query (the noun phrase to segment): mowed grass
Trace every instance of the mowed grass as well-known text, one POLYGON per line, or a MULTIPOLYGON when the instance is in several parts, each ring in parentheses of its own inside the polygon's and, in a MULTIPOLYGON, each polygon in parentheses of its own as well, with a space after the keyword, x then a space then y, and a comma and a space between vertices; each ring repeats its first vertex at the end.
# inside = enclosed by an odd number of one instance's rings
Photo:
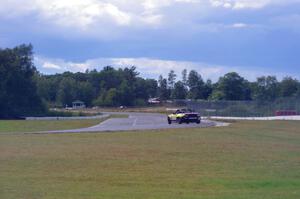
POLYGON ((94 119, 90 120, 65 120, 43 121, 38 121, 16 120, 0 120, 0 134, 3 133, 11 133, 30 132, 48 131, 55 130, 61 130, 74 129, 88 127, 99 124, 102 120, 103 119, 94 119))
POLYGON ((300 122, 280 122, 238 122, 224 128, 182 129, 157 131, 89 134, 85 133, 81 134, 9 135, 0 135, 0 198, 9 199, 23 198, 28 199, 54 199, 58 198, 69 199, 95 199, 100 198, 111 199, 116 198, 135 199, 214 199, 300 199, 300 122))

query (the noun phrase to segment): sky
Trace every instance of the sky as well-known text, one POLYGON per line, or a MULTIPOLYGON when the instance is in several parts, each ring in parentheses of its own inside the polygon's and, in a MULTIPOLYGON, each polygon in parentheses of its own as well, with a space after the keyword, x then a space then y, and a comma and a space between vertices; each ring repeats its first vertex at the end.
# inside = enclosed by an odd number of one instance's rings
POLYGON ((109 65, 117 67, 136 66, 142 77, 156 78, 161 74, 166 76, 170 70, 174 70, 179 76, 183 69, 194 70, 198 71, 204 79, 211 79, 216 82, 220 76, 233 71, 237 72, 249 80, 255 80, 258 76, 267 75, 276 75, 279 79, 288 76, 300 79, 300 0, 71 0, 0 0, 0 48, 9 48, 24 43, 31 43, 34 47, 34 62, 39 71, 44 74, 61 73, 65 71, 80 72, 95 69, 100 70, 105 66, 109 65))

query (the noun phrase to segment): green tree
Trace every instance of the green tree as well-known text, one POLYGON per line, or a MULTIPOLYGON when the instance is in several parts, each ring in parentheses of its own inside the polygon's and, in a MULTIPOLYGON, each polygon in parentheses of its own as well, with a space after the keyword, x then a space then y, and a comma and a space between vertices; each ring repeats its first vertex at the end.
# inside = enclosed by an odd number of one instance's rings
POLYGON ((145 81, 146 89, 148 95, 148 99, 150 97, 156 97, 158 93, 158 82, 154 79, 146 79, 145 81))
POLYGON ((76 88, 76 82, 73 78, 67 77, 65 78, 63 78, 59 85, 57 96, 58 104, 59 104, 64 107, 67 106, 71 106, 73 101, 77 100, 76 97, 77 97, 76 88))
POLYGON ((183 82, 179 81, 175 83, 174 88, 171 95, 172 99, 186 99, 187 94, 187 90, 183 82))
POLYGON ((44 100, 48 102, 53 104, 56 102, 57 94, 57 89, 61 80, 62 79, 55 75, 51 76, 47 76, 39 74, 37 75, 36 76, 37 88, 39 96, 44 100))
POLYGON ((212 95, 213 99, 222 100, 250 100, 250 87, 247 81, 237 73, 236 72, 232 72, 226 74, 218 80, 217 87, 216 89, 212 95))
POLYGON ((105 96, 104 103, 104 105, 109 106, 119 106, 120 104, 119 105, 118 94, 117 89, 113 88, 109 89, 105 96))
POLYGON ((109 66, 105 66, 102 71, 99 73, 99 77, 98 77, 100 81, 99 85, 101 85, 100 91, 103 90, 108 90, 111 88, 118 88, 122 82, 122 79, 123 81, 124 77, 122 77, 122 70, 116 71, 113 67, 109 66))
POLYGON ((212 93, 213 89, 212 81, 209 79, 208 79, 205 84, 203 90, 203 95, 204 99, 207 99, 205 100, 209 99, 212 93))
POLYGON ((132 84, 136 81, 136 79, 139 74, 136 70, 136 68, 137 67, 133 66, 129 68, 126 67, 122 72, 124 79, 132 84))
POLYGON ((42 113, 46 111, 46 109, 41 100, 37 92, 35 77, 37 73, 36 69, 33 63, 32 45, 21 45, 11 49, 0 49, 0 103, 0 118, 11 118, 23 116, 29 116, 42 113))
POLYGON ((280 94, 279 84, 276 77, 274 76, 263 76, 256 79, 258 80, 254 83, 253 90, 253 98, 260 101, 272 101, 276 99, 280 94))
POLYGON ((159 82, 158 94, 160 99, 165 100, 170 98, 170 90, 168 89, 168 85, 167 80, 160 75, 159 78, 158 84, 159 82))
POLYGON ((168 84, 171 89, 175 88, 174 87, 175 82, 176 78, 176 74, 175 74, 174 70, 171 70, 168 75, 168 84))
POLYGON ((119 88, 118 89, 117 96, 118 94, 118 99, 116 101, 121 105, 129 106, 133 105, 134 100, 135 98, 134 93, 132 89, 129 85, 127 81, 125 79, 121 84, 119 88))
POLYGON ((187 86, 188 79, 186 78, 188 78, 187 75, 187 69, 184 69, 182 72, 182 82, 186 88, 187 86))
POLYGON ((187 81, 189 89, 188 98, 193 99, 203 99, 205 98, 204 93, 204 83, 200 74, 194 70, 191 70, 189 73, 188 77, 188 81, 187 81))
POLYGON ((116 88, 112 88, 107 91, 103 91, 101 94, 93 103, 98 106, 106 106, 110 107, 119 106, 118 93, 116 88))
POLYGON ((295 97, 300 98, 300 86, 299 84, 297 92, 295 93, 295 97))
POLYGON ((91 83, 87 82, 77 82, 76 91, 76 99, 79 100, 83 101, 86 105, 86 106, 90 106, 92 104, 92 100, 93 100, 95 93, 94 95, 94 90, 91 83))
POLYGON ((298 80, 294 79, 291 77, 285 77, 280 83, 280 96, 285 97, 289 97, 296 96, 296 94, 299 88, 300 84, 298 80))
POLYGON ((157 95, 157 90, 158 88, 157 81, 153 79, 145 79, 138 77, 136 80, 134 87, 134 91, 135 101, 137 101, 139 105, 144 104, 146 104, 146 101, 151 97, 156 97, 157 95))

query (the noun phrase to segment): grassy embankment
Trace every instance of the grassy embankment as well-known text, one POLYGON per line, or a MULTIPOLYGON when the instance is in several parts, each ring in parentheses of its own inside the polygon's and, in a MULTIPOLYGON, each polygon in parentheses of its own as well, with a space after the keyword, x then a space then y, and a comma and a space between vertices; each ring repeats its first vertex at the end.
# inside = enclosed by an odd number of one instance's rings
POLYGON ((119 118, 128 117, 128 115, 121 115, 115 114, 105 118, 100 119, 74 120, 56 120, 44 121, 32 120, 34 121, 26 120, 0 120, 0 134, 3 133, 13 133, 32 132, 47 131, 58 130, 62 130, 75 129, 88 127, 96 125, 105 120, 111 118, 119 118))
POLYGON ((168 198, 192 199, 201 198, 236 199, 260 199, 300 199, 300 126, 299 122, 237 122, 228 127, 222 128, 184 129, 156 131, 98 134, 78 134, 42 135, 4 134, 0 135, 0 198, 11 199, 19 198, 42 199, 62 198, 66 199, 125 198, 163 199, 168 198))
POLYGON ((100 123, 102 121, 99 119, 94 119, 92 120, 65 120, 43 121, 37 121, 15 120, 0 120, 0 134, 3 133, 11 133, 30 132, 48 131, 55 130, 63 130, 72 129, 83 128, 93 126, 100 123))

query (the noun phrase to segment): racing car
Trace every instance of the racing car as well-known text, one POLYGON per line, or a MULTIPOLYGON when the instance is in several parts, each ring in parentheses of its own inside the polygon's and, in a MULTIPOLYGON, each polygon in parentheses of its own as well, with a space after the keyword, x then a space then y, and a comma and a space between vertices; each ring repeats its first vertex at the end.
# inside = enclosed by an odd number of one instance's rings
POLYGON ((200 114, 189 109, 179 109, 181 110, 177 110, 172 114, 168 115, 167 121, 168 119, 168 124, 171 124, 172 122, 176 122, 180 124, 184 123, 188 123, 187 124, 191 122, 199 124, 201 122, 201 118, 200 114))

